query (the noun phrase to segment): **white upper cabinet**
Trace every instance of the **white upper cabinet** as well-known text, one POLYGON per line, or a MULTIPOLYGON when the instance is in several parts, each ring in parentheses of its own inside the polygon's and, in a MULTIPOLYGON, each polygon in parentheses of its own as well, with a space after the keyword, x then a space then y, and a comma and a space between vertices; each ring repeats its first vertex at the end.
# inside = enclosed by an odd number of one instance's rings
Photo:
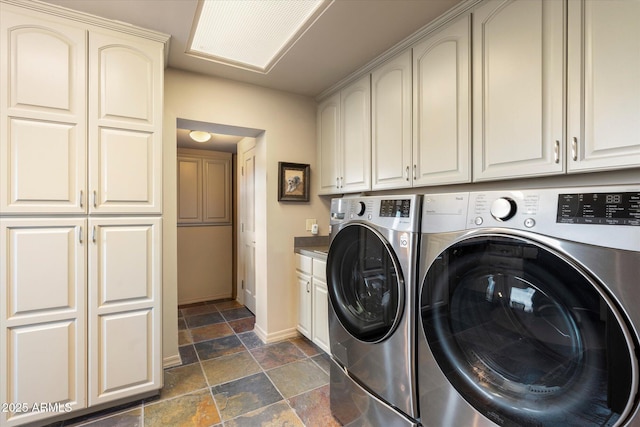
POLYGON ((628 0, 621 1, 591 0, 586 1, 570 0, 568 6, 568 128, 569 148, 568 171, 573 172, 614 169, 640 166, 640 2, 628 0))
POLYGON ((318 108, 318 151, 320 171, 319 188, 319 194, 332 194, 365 191, 371 189, 371 100, 370 75, 366 76, 348 86, 321 103, 318 108))
POLYGON ((471 143, 470 42, 470 17, 467 15, 422 41, 413 47, 413 85, 414 89, 413 130, 413 162, 411 174, 414 186, 438 185, 471 182, 471 143))
POLYGON ((370 189, 371 185, 371 101, 370 76, 367 75, 341 91, 340 117, 341 139, 341 149, 339 153, 339 163, 340 167, 339 180, 339 192, 352 192, 365 191, 370 189))
POLYGON ((86 205, 86 163, 87 61, 86 30, 75 27, 56 17, 38 18, 23 14, 20 9, 4 6, 0 18, 0 54, 2 58, 0 62, 0 195, 0 212, 5 214, 46 212, 55 213, 84 213, 86 205))
POLYGON ((318 190, 320 194, 330 194, 338 192, 339 179, 338 164, 338 154, 340 138, 340 94, 339 92, 324 101, 318 106, 317 121, 317 127, 318 159, 320 175, 318 178, 318 190))
POLYGON ((92 32, 90 36, 89 53, 89 186, 92 193, 90 212, 99 213, 161 213, 162 153, 161 149, 163 70, 163 45, 156 42, 126 38, 116 33, 100 33, 92 32))
POLYGON ((0 85, 9 89, 0 91, 0 194, 0 208, 3 214, 145 213, 161 214, 162 139, 163 42, 124 35, 106 29, 87 27, 75 21, 4 4, 0 18, 2 53, 0 85))
POLYGON ((371 77, 372 93, 372 124, 372 190, 410 187, 412 183, 411 175, 412 167, 411 110, 412 79, 411 50, 407 50, 384 64, 372 72, 371 77))
POLYGON ((564 23, 564 2, 539 0, 491 0, 483 3, 473 11, 473 127, 473 168, 475 181, 502 178, 515 178, 563 173, 565 164, 563 155, 565 146, 563 121, 564 23))

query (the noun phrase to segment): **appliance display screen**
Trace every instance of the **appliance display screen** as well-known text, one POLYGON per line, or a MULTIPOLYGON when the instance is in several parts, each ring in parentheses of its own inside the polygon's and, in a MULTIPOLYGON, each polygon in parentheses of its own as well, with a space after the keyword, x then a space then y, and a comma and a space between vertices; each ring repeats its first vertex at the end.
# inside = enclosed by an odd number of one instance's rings
POLYGON ((557 223, 588 224, 617 225, 625 225, 640 226, 640 192, 624 192, 620 193, 594 193, 560 194, 558 198, 557 223))
POLYGON ((396 200, 381 200, 379 217, 395 217, 408 218, 410 215, 411 199, 398 199, 396 200))

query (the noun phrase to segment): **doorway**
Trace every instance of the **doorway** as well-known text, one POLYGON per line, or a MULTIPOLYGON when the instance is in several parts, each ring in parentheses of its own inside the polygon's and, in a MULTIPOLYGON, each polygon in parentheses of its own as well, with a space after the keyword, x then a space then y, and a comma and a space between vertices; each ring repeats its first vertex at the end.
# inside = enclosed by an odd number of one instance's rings
MULTIPOLYGON (((183 119, 177 119, 178 182, 178 305, 214 299, 231 298, 243 304, 255 314, 256 307, 255 292, 255 205, 254 199, 256 136, 264 131, 259 130, 183 119), (186 193, 204 194, 207 185, 212 186, 220 181, 220 173, 216 178, 206 177, 206 163, 198 162, 198 158, 207 159, 218 155, 222 157, 229 156, 231 167, 229 178, 231 213, 229 220, 216 223, 205 221, 198 224, 198 215, 186 210, 186 215, 196 216, 195 222, 185 222, 181 217, 182 189, 186 193), (189 138, 189 133, 195 130, 212 134, 211 139, 203 144, 189 138), (194 177, 201 185, 193 185, 186 180, 194 177), (185 162, 181 170, 181 161, 185 162), (197 164, 201 164, 199 173, 197 164)), ((198 206, 196 202, 191 201, 192 211, 206 211, 206 193, 198 206)))

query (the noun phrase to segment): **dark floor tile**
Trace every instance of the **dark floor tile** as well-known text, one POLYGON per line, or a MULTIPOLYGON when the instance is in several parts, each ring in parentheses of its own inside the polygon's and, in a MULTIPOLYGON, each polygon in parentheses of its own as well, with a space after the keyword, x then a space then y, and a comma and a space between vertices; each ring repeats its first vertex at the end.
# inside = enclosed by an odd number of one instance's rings
POLYGON ((246 318, 240 319, 238 320, 228 321, 229 325, 235 333, 241 333, 251 331, 254 329, 255 321, 255 317, 251 316, 246 318))
POLYGON ((303 359, 306 357, 294 344, 288 341, 285 341, 250 350, 255 359, 256 359, 263 369, 267 370, 292 362, 303 359))
POLYGON ((178 319, 178 330, 183 330, 187 329, 187 326, 185 321, 184 318, 180 317, 178 319))
POLYGON ((305 337, 299 337, 291 340, 295 345, 299 348, 308 356, 312 356, 317 355, 323 352, 318 346, 305 337))
MULTIPOLYGON (((245 427, 268 426, 305 427, 300 419, 292 409, 284 402, 277 402, 277 403, 264 407, 244 415, 225 422, 225 427, 245 427)), ((309 425, 309 427, 325 427, 319 424, 317 426, 309 425)))
POLYGON ((236 417, 279 401, 283 399, 269 379, 264 373, 259 373, 254 375, 221 385, 212 387, 211 390, 222 417, 223 421, 229 420, 236 417))
POLYGON ((277 388, 284 397, 289 398, 309 391, 325 385, 329 384, 329 375, 308 358, 278 367, 268 371, 267 374, 277 388))
POLYGON ((194 344, 198 356, 201 361, 239 352, 245 350, 245 348, 237 337, 234 335, 231 336, 205 341, 194 344))
POLYGON ((164 385, 161 390, 160 399, 166 399, 193 392, 207 387, 208 385, 205 379, 201 366, 196 363, 164 370, 164 376, 163 374, 164 385))
POLYGON ((328 374, 329 374, 330 370, 331 362, 332 364, 331 357, 326 353, 323 352, 320 354, 312 357, 312 360, 322 369, 328 374))
POLYGON ((220 311, 225 320, 229 321, 236 320, 249 317, 253 317, 253 313, 245 307, 241 307, 239 308, 227 309, 220 311))
POLYGON ((186 324, 189 328, 193 328, 217 323, 224 322, 225 319, 217 311, 213 313, 209 313, 190 316, 185 317, 186 324))
POLYGON ((214 313, 218 311, 215 305, 209 304, 203 304, 205 305, 194 306, 196 307, 183 308, 182 311, 184 317, 187 317, 202 314, 214 313))
POLYGON ((180 396, 173 399, 164 400, 145 405, 144 410, 144 427, 150 427, 183 426, 204 427, 209 427, 220 422, 220 416, 209 390, 207 389, 180 396))
POLYGON ((240 308, 244 307, 244 306, 235 300, 227 300, 223 301, 218 301, 213 303, 219 311, 221 311, 234 308, 240 308))
POLYGON ((329 393, 329 384, 300 395, 290 398, 289 403, 306 426, 337 427, 341 425, 332 415, 330 410, 329 393))
POLYGON ((207 379, 209 385, 213 386, 226 383, 261 372, 263 371, 247 350, 229 355, 203 361, 201 365, 207 379))
POLYGON ((265 346, 261 339, 253 332, 247 332, 245 333, 240 333, 237 335, 242 342, 246 347, 246 348, 250 350, 256 348, 265 346))
POLYGON ((187 365, 193 363, 198 362, 197 354, 193 345, 187 345, 179 348, 179 353, 182 361, 182 365, 187 365))
POLYGON ((226 322, 222 322, 191 329, 191 338, 194 343, 223 337, 232 335, 235 333, 226 322))

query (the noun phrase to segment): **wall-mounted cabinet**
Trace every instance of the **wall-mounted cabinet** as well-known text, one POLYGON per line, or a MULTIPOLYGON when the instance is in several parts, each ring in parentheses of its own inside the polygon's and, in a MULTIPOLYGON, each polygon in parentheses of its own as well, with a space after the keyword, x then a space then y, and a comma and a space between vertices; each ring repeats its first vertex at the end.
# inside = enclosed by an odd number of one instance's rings
POLYGON ((320 170, 319 189, 319 194, 336 194, 371 190, 371 97, 370 76, 368 75, 346 87, 323 102, 318 109, 318 153, 320 170))
POLYGON ((568 0, 568 110, 567 114, 568 160, 568 172, 606 170, 640 166, 640 24, 640 1, 624 1, 614 2, 568 0))
POLYGON ((232 157, 231 153, 216 152, 203 150, 179 149, 177 158, 178 212, 178 224, 231 224, 232 162, 232 157))
POLYGON ((470 16, 467 15, 426 38, 413 47, 413 84, 414 92, 413 115, 413 166, 411 176, 414 186, 450 184, 471 182, 471 106, 470 73, 471 62, 470 39, 470 16))
POLYGON ((562 1, 524 0, 509 1, 501 0, 491 0, 483 3, 473 10, 473 78, 474 88, 473 107, 474 121, 473 144, 474 181, 502 178, 518 178, 528 176, 558 174, 564 172, 563 82, 564 58, 563 40, 564 28, 564 6, 562 1))
MULTIPOLYGON (((640 57, 632 53, 640 51, 640 5, 637 1, 615 2, 584 0, 483 0, 465 11, 371 71, 371 191, 565 174, 640 167, 640 87, 637 82, 640 71, 640 57)), ((322 103, 319 110, 319 144, 321 148, 321 194, 366 191, 366 187, 341 187, 341 163, 325 161, 332 158, 344 159, 344 153, 334 155, 330 150, 337 150, 346 118, 342 112, 342 93, 338 92, 322 103)), ((363 157, 347 156, 346 160, 359 163, 363 157)))

